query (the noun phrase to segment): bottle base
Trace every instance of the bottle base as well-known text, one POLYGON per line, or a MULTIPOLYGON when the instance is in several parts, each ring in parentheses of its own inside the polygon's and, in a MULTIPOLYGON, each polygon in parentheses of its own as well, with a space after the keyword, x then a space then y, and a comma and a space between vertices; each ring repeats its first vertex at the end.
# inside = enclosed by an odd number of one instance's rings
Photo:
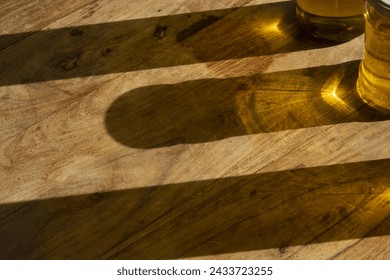
POLYGON ((296 15, 298 22, 302 28, 312 35, 319 38, 336 41, 348 41, 364 33, 364 28, 365 24, 363 15, 356 16, 350 17, 327 17, 314 15, 307 12, 302 9, 297 5, 296 8, 296 15))

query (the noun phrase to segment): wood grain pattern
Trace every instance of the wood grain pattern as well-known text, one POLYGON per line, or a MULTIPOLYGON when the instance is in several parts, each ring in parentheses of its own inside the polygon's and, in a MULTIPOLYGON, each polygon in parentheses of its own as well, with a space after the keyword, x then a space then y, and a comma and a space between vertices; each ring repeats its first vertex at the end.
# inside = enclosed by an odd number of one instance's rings
MULTIPOLYGON (((3 50, 2 66, 8 69, 0 78, 0 84, 14 84, 35 82, 140 70, 190 64, 280 53, 331 46, 336 44, 317 40, 306 35, 298 27, 293 16, 295 7, 293 2, 281 2, 262 5, 203 12, 168 16, 83 26, 75 26, 67 28, 3 36, 2 41, 14 42, 21 36, 25 39, 3 50), (37 44, 41 48, 30 48, 37 44), (268 28, 269 24, 276 28, 268 28)), ((263 63, 265 69, 270 60, 265 59, 263 63)))
POLYGON ((6 1, 0 15, 3 24, 0 33, 0 259, 167 259, 184 258, 209 259, 389 259, 390 225, 389 161, 390 119, 362 103, 356 94, 355 85, 363 44, 362 37, 343 44, 321 41, 305 35, 295 23, 294 1, 198 1, 168 0, 162 4, 151 0, 123 1, 119 0, 63 1, 19 1, 6 1))
POLYGON ((377 231, 377 226, 389 219, 389 191, 388 187, 390 160, 304 169, 162 186, 122 191, 3 205, 0 210, 3 227, 0 233, 3 238, 2 257, 53 258, 108 258, 121 259, 125 258, 148 259, 173 258, 272 248, 284 248, 289 246, 358 238, 389 234, 389 226, 377 231))
POLYGON ((191 81, 172 85, 158 85, 138 88, 121 96, 111 105, 106 115, 106 124, 108 132, 119 142, 130 147, 145 149, 183 144, 210 142, 237 136, 296 129, 349 122, 367 122, 385 120, 389 118, 367 107, 358 97, 355 87, 360 61, 353 61, 345 64, 312 68, 227 79, 211 79, 191 81), (337 97, 333 94, 337 90, 337 97), (278 83, 282 80, 283 84, 278 83))

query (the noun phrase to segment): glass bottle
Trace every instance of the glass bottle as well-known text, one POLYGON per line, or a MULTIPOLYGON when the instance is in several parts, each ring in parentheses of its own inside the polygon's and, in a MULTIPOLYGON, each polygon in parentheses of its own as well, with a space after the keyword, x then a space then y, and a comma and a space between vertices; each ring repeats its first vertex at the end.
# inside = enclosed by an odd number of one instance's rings
POLYGON ((363 16, 364 6, 364 0, 296 0, 296 13, 299 24, 309 33, 316 37, 338 41, 348 41, 364 33, 364 20, 363 16))
POLYGON ((357 90, 362 99, 371 106, 385 112, 390 112, 390 0, 367 0, 365 8, 366 31, 365 32, 365 50, 363 59, 360 67, 357 85, 357 90))

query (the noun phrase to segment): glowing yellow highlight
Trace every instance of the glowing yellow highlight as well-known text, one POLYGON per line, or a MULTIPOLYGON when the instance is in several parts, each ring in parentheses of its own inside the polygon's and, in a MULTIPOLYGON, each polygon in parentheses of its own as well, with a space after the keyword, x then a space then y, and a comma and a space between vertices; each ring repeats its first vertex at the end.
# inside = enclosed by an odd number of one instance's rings
POLYGON ((278 20, 276 21, 271 23, 267 25, 266 24, 266 28, 270 31, 277 32, 281 32, 280 28, 279 27, 280 20, 278 20))
POLYGON ((351 113, 356 111, 342 99, 340 98, 338 94, 343 89, 339 89, 340 84, 344 73, 336 73, 330 77, 326 82, 322 88, 321 91, 321 95, 325 102, 340 111, 346 112, 347 113, 351 113))
POLYGON ((276 19, 269 22, 264 22, 261 24, 256 24, 253 29, 259 33, 264 35, 266 33, 282 33, 282 31, 280 27, 280 23, 281 19, 276 19))

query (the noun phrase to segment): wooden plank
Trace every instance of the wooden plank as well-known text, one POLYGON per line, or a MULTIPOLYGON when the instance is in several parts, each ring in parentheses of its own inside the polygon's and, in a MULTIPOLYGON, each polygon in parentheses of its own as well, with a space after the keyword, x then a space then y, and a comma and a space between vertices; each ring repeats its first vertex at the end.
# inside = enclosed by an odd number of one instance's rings
POLYGON ((2 22, 0 29, 0 50, 9 46, 21 40, 29 35, 74 12, 93 3, 93 0, 86 0, 74 2, 75 1, 66 1, 56 0, 52 1, 46 0, 40 1, 36 0, 28 1, 21 1, 3 0, 1 4, 0 15, 2 22), (7 34, 14 34, 11 36, 3 36, 7 34))
POLYGON ((6 1, 8 11, 14 9, 35 14, 10 21, 11 14, 2 10, 0 17, 6 24, 0 33, 0 143, 0 258, 36 259, 83 258, 173 258, 360 259, 388 259, 389 227, 389 194, 390 122, 388 116, 382 115, 362 103, 354 88, 363 47, 363 37, 343 44, 319 41, 302 33, 295 22, 293 1, 192 1, 172 0, 161 3, 150 0, 134 1, 132 10, 126 1, 79 1, 76 6, 67 1, 41 7, 34 1, 6 1))
MULTIPOLYGON (((206 62, 282 53, 330 46, 335 44, 314 39, 306 35, 298 28, 294 15, 295 7, 293 2, 281 2, 262 5, 211 11, 134 20, 72 27, 30 33, 2 36, 1 40, 13 42, 21 36, 27 38, 2 51, 1 56, 1 63, 7 71, 0 75, 0 84, 18 84, 113 73, 117 73, 206 62)), ((272 60, 264 59, 264 69, 272 60)))
POLYGON ((1 224, 0 235, 4 238, 0 258, 16 258, 93 259, 97 258, 120 259, 163 259, 275 248, 281 251, 286 247, 297 245, 352 239, 381 235, 389 235, 389 226, 376 231, 377 225, 389 219, 389 160, 375 161, 305 169, 170 185, 108 193, 104 193, 3 205, 0 209, 1 224))

